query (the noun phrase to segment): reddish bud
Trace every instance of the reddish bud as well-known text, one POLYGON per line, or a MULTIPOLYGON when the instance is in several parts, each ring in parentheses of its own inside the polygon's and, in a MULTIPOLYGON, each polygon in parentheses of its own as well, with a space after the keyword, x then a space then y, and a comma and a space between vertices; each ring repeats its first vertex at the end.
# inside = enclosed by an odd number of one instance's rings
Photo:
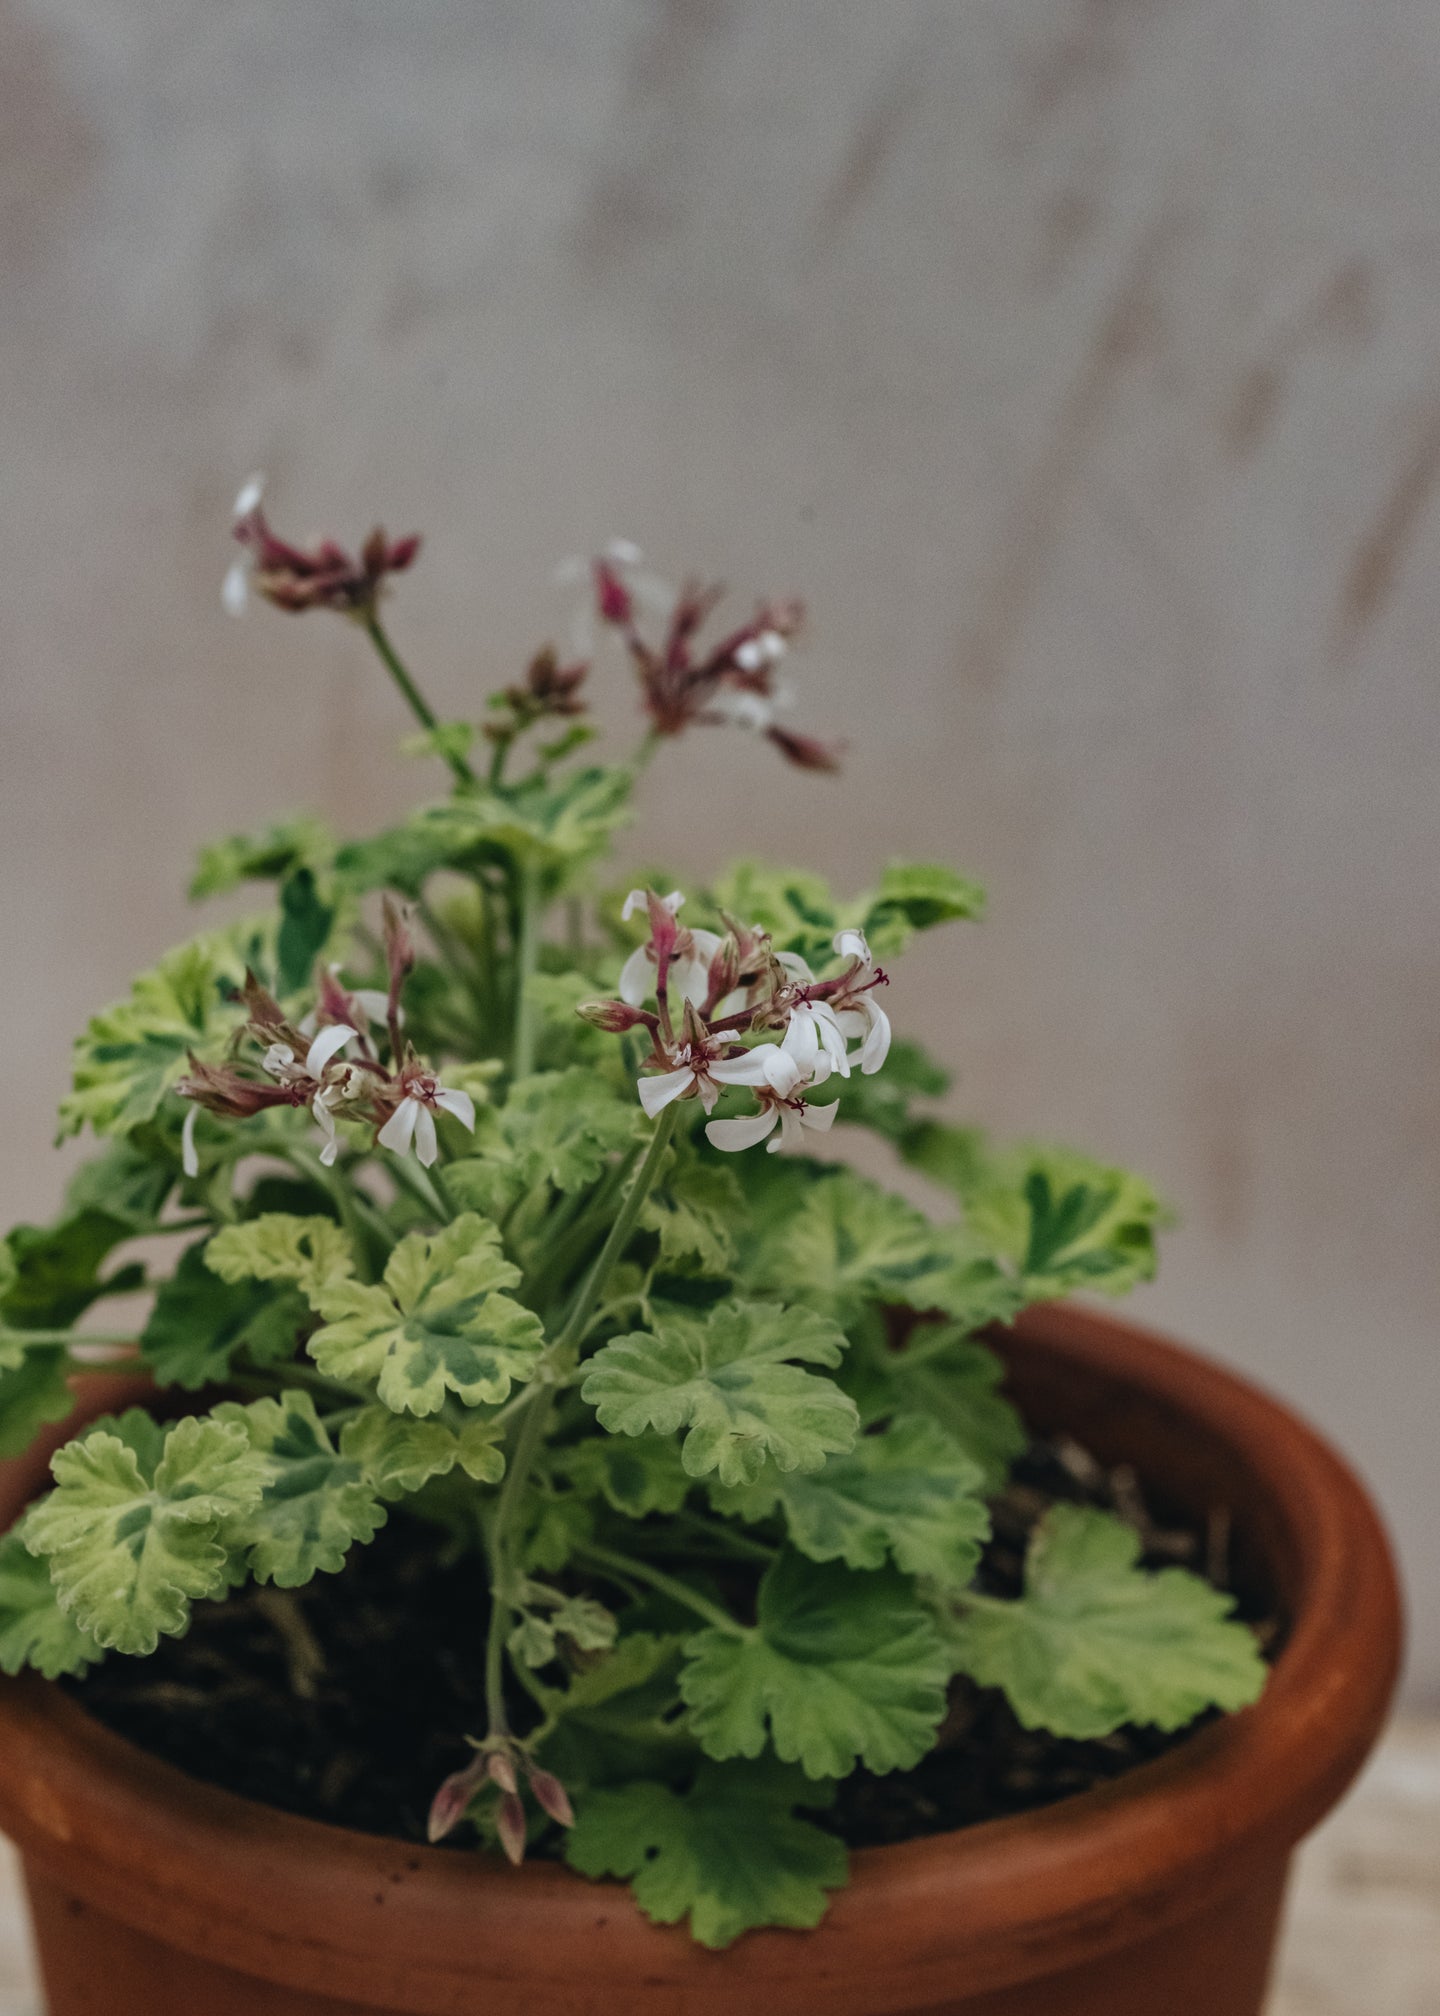
POLYGON ((546 1814, 560 1825, 568 1828, 574 1825, 574 1812, 569 1797, 559 1779, 547 1771, 536 1768, 529 1772, 530 1789, 537 1803, 546 1814))
POLYGON ((836 772, 840 767, 838 747, 772 724, 765 731, 768 739, 781 750, 787 759, 798 768, 820 772, 836 772))
POLYGON ((485 1763, 489 1777, 507 1794, 515 1794, 518 1790, 518 1779, 513 1761, 506 1751, 496 1750, 488 1753, 485 1763))
POLYGON ((434 1795, 427 1820, 427 1838, 433 1844, 445 1838, 464 1817, 484 1770, 483 1760, 477 1759, 469 1765, 447 1777, 434 1795))
POLYGON ((576 1010, 577 1014, 593 1026, 609 1033, 624 1033, 637 1026, 643 1025, 653 1029, 655 1018, 647 1013, 617 1000, 605 1000, 579 1004, 576 1010))
POLYGON ((512 1865, 519 1866, 525 1857, 527 1829, 524 1807, 518 1795, 508 1793, 501 1799, 497 1819, 497 1828, 501 1847, 512 1865))
POLYGON ((610 562, 602 558, 594 562, 594 578, 598 613, 603 621, 618 627, 626 626, 632 621, 634 610, 633 597, 620 575, 610 562))

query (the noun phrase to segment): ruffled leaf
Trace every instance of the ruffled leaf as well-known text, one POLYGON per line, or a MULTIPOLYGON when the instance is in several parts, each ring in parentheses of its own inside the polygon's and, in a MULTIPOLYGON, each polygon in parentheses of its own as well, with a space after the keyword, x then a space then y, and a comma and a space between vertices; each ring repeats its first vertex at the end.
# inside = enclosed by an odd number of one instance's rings
POLYGON ((602 1497, 614 1509, 629 1518, 642 1518, 654 1513, 672 1514, 680 1509, 694 1482, 682 1464, 679 1446, 673 1439, 646 1434, 635 1436, 594 1436, 553 1452, 552 1467, 583 1498, 602 1497))
POLYGON ((950 1665, 933 1618, 904 1578, 889 1570, 859 1575, 835 1564, 818 1565, 787 1549, 761 1579, 756 1626, 736 1635, 711 1626, 690 1641, 680 1683, 693 1732, 708 1755, 719 1760, 759 1757, 768 1737, 781 1760, 799 1763, 811 1778, 844 1777, 860 1762, 877 1773, 913 1767, 932 1746, 944 1710, 950 1665))
POLYGON ((458 1428, 438 1419, 418 1420, 374 1404, 343 1424, 340 1441, 342 1455, 359 1465, 362 1473, 382 1498, 393 1500, 419 1491, 431 1479, 449 1474, 456 1466, 475 1482, 494 1485, 504 1476, 505 1460, 497 1439, 501 1432, 489 1420, 475 1415, 458 1428))
POLYGON ((1209 1707, 1235 1711, 1259 1698, 1268 1672, 1253 1633, 1230 1616, 1234 1599, 1179 1567, 1147 1572, 1139 1566, 1141 1539, 1131 1527, 1098 1510, 1062 1504, 1049 1511, 1029 1544, 1023 1596, 1012 1601, 992 1599, 965 1607, 950 1628, 954 1665, 981 1685, 1002 1688, 1023 1725, 1078 1739, 1098 1739, 1131 1722, 1174 1732, 1209 1707))
POLYGON ((13 1676, 28 1665, 48 1679, 80 1674, 103 1656, 100 1646, 61 1609, 46 1562, 30 1554, 17 1530, 0 1538, 0 1672, 13 1676))
POLYGON ((185 1250, 172 1277, 161 1284, 140 1339, 141 1352, 161 1385, 178 1385, 192 1391, 225 1381, 236 1353, 243 1350, 259 1365, 280 1363, 293 1357, 300 1334, 312 1321, 307 1303, 299 1291, 251 1279, 223 1280, 212 1270, 207 1243, 200 1241, 185 1250))
POLYGON ((585 1876, 629 1878, 638 1905, 654 1923, 670 1925, 688 1916, 693 1937, 708 1948, 723 1949, 746 1931, 768 1925, 808 1930, 820 1922, 828 1906, 828 1892, 847 1881, 848 1857, 840 1840, 797 1816, 796 1808, 829 1804, 832 1791, 807 1784, 797 1774, 768 1763, 719 1769, 703 1763, 688 1791, 646 1781, 593 1792, 582 1802, 566 1842, 566 1860, 585 1876))
POLYGON ((612 1340, 596 1354, 581 1392, 608 1431, 630 1435, 688 1429, 681 1451, 684 1468, 691 1477, 717 1472, 722 1483, 753 1482, 767 1456, 781 1471, 818 1469, 827 1455, 851 1447, 859 1424, 854 1404, 834 1383, 804 1370, 795 1360, 834 1366, 845 1348, 843 1334, 821 1315, 772 1303, 726 1302, 699 1318, 673 1310, 658 1321, 654 1332, 635 1332, 612 1340))
POLYGON ((263 1398, 247 1405, 225 1402, 215 1408, 213 1418, 242 1430, 261 1464, 263 1487, 259 1502, 229 1518, 222 1537, 230 1548, 244 1551, 249 1570, 259 1582, 286 1588, 301 1586, 318 1573, 337 1573, 353 1543, 368 1543, 387 1519, 374 1487, 358 1462, 336 1450, 307 1392, 290 1390, 275 1398, 263 1398))
POLYGON ((350 1277, 355 1267, 347 1233, 333 1220, 318 1216, 305 1217, 270 1211, 246 1222, 225 1226, 214 1235, 205 1249, 206 1265, 224 1282, 235 1283, 247 1280, 292 1283, 311 1299, 323 1288, 350 1277))
POLYGON ((468 1406, 503 1403, 513 1383, 532 1374, 544 1339, 539 1317, 502 1291, 517 1284, 520 1271, 502 1255, 497 1227, 473 1214, 464 1214, 432 1238, 413 1232, 400 1241, 387 1263, 383 1286, 340 1280, 315 1289, 310 1297, 326 1324, 310 1338, 309 1351, 321 1370, 341 1380, 376 1382, 380 1400, 393 1411, 422 1416, 439 1412, 448 1390, 468 1406))

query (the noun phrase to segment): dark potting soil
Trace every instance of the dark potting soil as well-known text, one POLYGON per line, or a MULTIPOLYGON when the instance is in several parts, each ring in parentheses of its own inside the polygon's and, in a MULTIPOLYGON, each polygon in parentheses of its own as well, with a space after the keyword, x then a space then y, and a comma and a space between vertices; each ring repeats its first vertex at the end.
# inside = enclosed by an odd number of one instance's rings
MULTIPOLYGON (((372 1833, 423 1842, 429 1801, 441 1781, 470 1758, 465 1736, 483 1734, 480 1689, 488 1609, 474 1559, 438 1566, 436 1529, 395 1514, 373 1544, 353 1551, 344 1570, 292 1592, 255 1588, 221 1602, 196 1605, 191 1631, 143 1660, 113 1657, 68 1687, 98 1720, 192 1776, 293 1813, 372 1833)), ((1022 1729, 998 1692, 957 1680, 937 1747, 913 1772, 875 1777, 861 1771, 841 1785, 836 1805, 823 1822, 853 1846, 894 1842, 1043 1806, 1119 1776, 1183 1742, 1201 1723, 1175 1735, 1127 1727, 1100 1741, 1076 1742, 1022 1729)), ((1220 1507, 1205 1526, 1156 1519, 1130 1470, 1104 1470, 1076 1445, 1063 1440, 1034 1444, 993 1506, 994 1530, 978 1581, 990 1594, 1017 1594, 1027 1536, 1049 1505, 1060 1499, 1102 1506, 1137 1526, 1148 1566, 1182 1565, 1231 1589, 1229 1518, 1220 1507)), ((1272 1652, 1280 1633, 1261 1592, 1236 1586, 1237 1606, 1272 1652)))

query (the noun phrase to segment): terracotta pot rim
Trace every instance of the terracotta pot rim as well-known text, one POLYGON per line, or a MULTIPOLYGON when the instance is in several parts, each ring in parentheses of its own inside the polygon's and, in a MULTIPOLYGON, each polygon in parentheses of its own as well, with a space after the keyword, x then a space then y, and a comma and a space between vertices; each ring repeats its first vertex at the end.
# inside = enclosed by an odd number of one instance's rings
POLYGON ((1113 1784, 1030 1814, 853 1855, 852 1880, 816 1934, 755 1933, 721 1956, 696 1948, 682 1930, 650 1927, 618 1886, 593 1886, 553 1864, 497 1873, 488 1859, 417 1847, 286 1814, 190 1779, 104 1728, 59 1690, 30 1677, 0 1687, 0 1823, 31 1860, 99 1908, 196 1953, 223 1949, 234 1965, 291 1985, 441 2016, 485 1981, 573 1977, 579 1939, 587 1981, 624 1992, 636 2012, 676 2010, 723 1966, 730 1988, 792 1986, 795 2010, 917 2007, 916 1978, 960 1968, 973 1992, 1017 1980, 1048 1949, 1082 1960, 1191 1912, 1265 1856, 1288 1850, 1348 1784, 1383 1721, 1399 1664, 1401 1608, 1385 1534, 1368 1495, 1334 1448, 1258 1387, 1146 1330, 1074 1307, 1030 1311, 1016 1326, 1018 1348, 1166 1410, 1261 1478, 1294 1561, 1291 1631, 1263 1699, 1113 1784), (354 1911, 357 1890, 374 1898, 369 1917, 354 1911))

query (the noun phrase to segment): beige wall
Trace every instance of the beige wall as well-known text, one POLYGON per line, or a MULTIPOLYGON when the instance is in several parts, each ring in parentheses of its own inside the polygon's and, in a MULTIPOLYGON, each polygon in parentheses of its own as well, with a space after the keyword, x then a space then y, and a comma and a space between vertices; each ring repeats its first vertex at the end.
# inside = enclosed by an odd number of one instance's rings
POLYGON ((1440 574, 1440 16, 1431 0, 879 0, 411 0, 384 7, 340 0, 0 0, 0 734, 7 1215, 50 1208, 61 1176, 46 1147, 70 1032, 187 924, 178 889, 201 838, 307 802, 357 826, 400 799, 395 711, 342 626, 219 616, 225 509, 238 477, 262 465, 285 523, 360 531, 374 512, 431 538, 395 623, 447 712, 464 709, 554 620, 551 561, 615 530, 643 540, 661 565, 806 592, 815 613, 804 717, 852 741, 844 784, 791 778, 757 748, 699 738, 653 779, 654 842, 694 870, 743 844, 789 853, 855 884, 890 850, 953 857, 991 883, 993 923, 932 945, 902 968, 891 1006, 959 1066, 966 1108, 1003 1128, 1064 1134, 1150 1170, 1185 1216, 1145 1312, 1255 1370, 1333 1429, 1375 1479, 1406 1545, 1416 1615, 1415 1688, 1440 1693, 1435 1440, 1440 1398, 1440 873, 1440 574))

